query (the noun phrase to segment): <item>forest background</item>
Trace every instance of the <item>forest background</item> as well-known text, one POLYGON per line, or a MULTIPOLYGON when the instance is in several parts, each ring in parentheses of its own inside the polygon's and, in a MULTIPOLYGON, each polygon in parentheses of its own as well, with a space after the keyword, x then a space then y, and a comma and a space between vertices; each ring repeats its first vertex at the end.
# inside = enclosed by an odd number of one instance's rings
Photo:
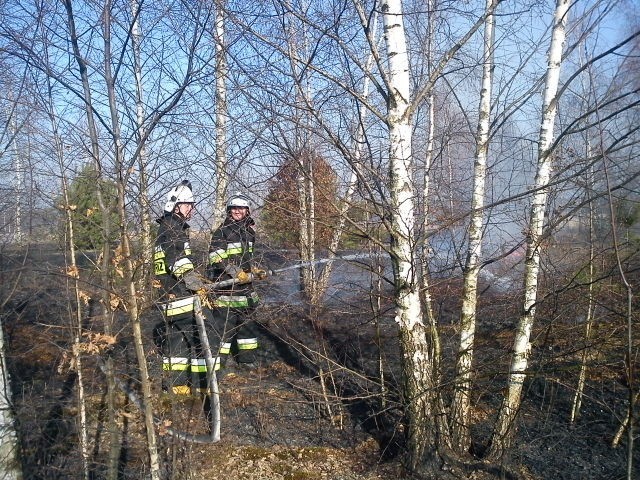
MULTIPOLYGON (((640 20, 636 1, 444 1, 440 0, 324 1, 108 1, 10 2, 0 5, 2 250, 0 300, 3 330, 2 459, 6 478, 198 478, 195 467, 175 467, 184 444, 166 446, 167 424, 157 420, 158 383, 147 329, 154 310, 150 265, 155 223, 167 191, 183 179, 191 180, 198 203, 191 236, 203 258, 210 230, 223 220, 226 196, 239 191, 251 197, 265 263, 297 267, 284 297, 265 297, 264 317, 305 318, 311 341, 297 345, 321 400, 315 410, 334 427, 349 403, 366 398, 368 415, 385 434, 377 437, 382 460, 392 437, 399 445, 394 457, 408 478, 528 477, 532 467, 519 457, 527 399, 537 391, 564 398, 545 407, 564 420, 563 431, 579 428, 582 409, 598 410, 615 466, 609 478, 633 478, 638 390, 637 382, 638 178, 640 20), (365 325, 373 332, 368 350, 353 341, 347 356, 333 348, 331 329, 365 325), (133 410, 123 407, 122 370, 139 397, 133 410), (71 433, 64 442, 48 432, 53 417, 71 433), (358 310, 358 325, 334 321, 358 310), (382 327, 394 331, 387 344, 376 334, 382 327), (351 288, 348 303, 333 294, 351 288), (127 422, 139 425, 135 443, 127 422), (127 345, 129 356, 118 355, 118 345, 127 345), (391 362, 384 347, 396 349, 391 362)), ((602 472, 576 473, 576 478, 606 478, 602 472)))

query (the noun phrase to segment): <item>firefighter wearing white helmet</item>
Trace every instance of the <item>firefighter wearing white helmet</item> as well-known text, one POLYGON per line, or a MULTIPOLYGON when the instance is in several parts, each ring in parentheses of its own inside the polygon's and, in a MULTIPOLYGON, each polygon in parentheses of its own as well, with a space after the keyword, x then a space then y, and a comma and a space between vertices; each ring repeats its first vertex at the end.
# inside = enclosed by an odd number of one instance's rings
POLYGON ((219 353, 224 367, 228 360, 230 354, 238 364, 255 367, 257 363, 257 351, 259 346, 257 328, 251 316, 260 300, 251 283, 252 278, 265 278, 266 272, 255 265, 254 248, 256 240, 255 223, 250 214, 250 202, 246 196, 238 193, 229 197, 226 205, 227 215, 221 225, 213 232, 209 250, 209 265, 206 273, 210 280, 217 281, 232 279, 238 280, 233 285, 217 291, 213 301, 213 316, 218 332, 223 332, 222 344, 219 353))
POLYGON ((191 185, 188 180, 183 180, 181 183, 169 191, 164 208, 164 212, 173 212, 177 204, 188 204, 195 205, 195 200, 193 194, 191 185))
POLYGON ((250 213, 250 203, 247 197, 239 193, 232 196, 227 200, 226 207, 228 213, 232 207, 245 208, 247 209, 247 213, 250 213))
POLYGON ((161 217, 157 219, 159 225, 154 254, 155 285, 160 289, 157 305, 162 313, 162 321, 154 328, 154 339, 162 354, 162 368, 169 381, 165 388, 175 394, 190 394, 194 391, 206 390, 206 365, 205 356, 202 350, 195 321, 194 303, 196 292, 204 287, 205 280, 195 272, 189 238, 189 221, 195 209, 195 201, 190 181, 184 180, 168 192, 161 217))

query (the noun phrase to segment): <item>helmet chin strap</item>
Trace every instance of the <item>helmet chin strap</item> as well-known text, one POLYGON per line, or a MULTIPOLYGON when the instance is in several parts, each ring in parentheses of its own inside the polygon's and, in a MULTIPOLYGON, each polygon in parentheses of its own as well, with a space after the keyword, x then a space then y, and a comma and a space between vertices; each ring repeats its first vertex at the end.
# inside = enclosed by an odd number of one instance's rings
POLYGON ((181 212, 180 206, 189 204, 191 203, 184 202, 180 203, 177 203, 174 207, 174 209, 172 213, 177 215, 186 220, 188 220, 192 215, 193 209, 195 208, 195 204, 190 204, 193 206, 189 214, 185 214, 181 212))

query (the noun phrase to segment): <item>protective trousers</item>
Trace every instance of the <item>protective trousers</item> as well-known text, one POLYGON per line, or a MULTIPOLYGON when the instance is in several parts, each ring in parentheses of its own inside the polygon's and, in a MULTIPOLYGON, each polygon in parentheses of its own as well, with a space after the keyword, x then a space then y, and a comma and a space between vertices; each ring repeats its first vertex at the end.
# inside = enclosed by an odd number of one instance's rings
MULTIPOLYGON (((207 389, 207 377, 206 356, 200 337, 193 306, 194 296, 187 299, 181 299, 179 308, 170 308, 178 302, 169 302, 163 305, 164 321, 156 326, 154 330, 154 341, 162 355, 163 389, 176 394, 189 395, 198 392, 205 393, 207 389)), ((217 354, 220 340, 212 326, 211 313, 206 309, 202 310, 205 320, 205 325, 215 365, 215 370, 220 369, 220 360, 217 354)))
POLYGON ((238 308, 226 307, 217 307, 212 310, 213 318, 216 331, 220 333, 222 338, 219 351, 222 363, 224 366, 229 355, 235 359, 236 363, 243 364, 254 364, 257 360, 257 350, 259 346, 258 341, 257 326, 252 317, 255 308, 251 307, 238 308))

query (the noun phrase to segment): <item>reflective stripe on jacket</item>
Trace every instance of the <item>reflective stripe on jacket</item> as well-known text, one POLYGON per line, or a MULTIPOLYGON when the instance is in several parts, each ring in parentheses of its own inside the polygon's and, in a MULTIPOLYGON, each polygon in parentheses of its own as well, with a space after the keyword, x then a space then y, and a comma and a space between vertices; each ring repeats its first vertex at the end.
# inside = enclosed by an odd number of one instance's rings
POLYGON ((248 295, 219 295, 215 297, 212 303, 214 307, 247 308, 255 306, 259 303, 259 297, 256 292, 252 292, 248 295))
MULTIPOLYGON (((237 222, 229 217, 213 232, 209 249, 207 276, 214 281, 232 279, 230 272, 240 270, 251 273, 253 264, 253 256, 255 239, 254 220, 248 216, 237 222)), ((234 285, 230 290, 220 293, 230 293, 236 296, 245 295, 250 296, 253 288, 250 284, 234 285)), ((249 300, 233 299, 222 300, 218 306, 232 306, 240 308, 250 306, 249 300)))
POLYGON ((191 250, 188 232, 189 226, 185 219, 178 214, 170 213, 165 213, 161 218, 157 219, 159 225, 154 250, 154 268, 155 276, 159 280, 163 291, 161 296, 166 297, 170 295, 174 297, 181 297, 190 295, 189 291, 185 288, 181 280, 186 273, 194 269, 194 265, 191 256, 191 250))
POLYGON ((214 266, 223 262, 227 259, 233 258, 235 256, 241 255, 246 252, 247 253, 253 254, 253 241, 247 241, 245 248, 241 242, 233 242, 227 244, 226 248, 219 248, 209 253, 209 261, 210 265, 214 266))
POLYGON ((181 298, 173 301, 160 304, 163 312, 168 318, 179 315, 191 312, 194 310, 194 304, 195 296, 188 296, 190 297, 181 298))

